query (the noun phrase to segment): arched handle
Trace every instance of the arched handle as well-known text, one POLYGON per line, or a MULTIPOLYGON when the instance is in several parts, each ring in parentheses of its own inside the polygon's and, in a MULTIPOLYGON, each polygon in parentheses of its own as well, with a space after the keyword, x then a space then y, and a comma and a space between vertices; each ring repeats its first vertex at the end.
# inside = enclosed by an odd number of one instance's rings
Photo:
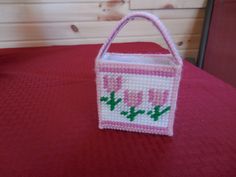
POLYGON ((112 32, 110 36, 101 48, 97 57, 97 60, 103 57, 104 54, 106 53, 115 37, 116 37, 118 33, 128 22, 137 18, 143 18, 147 20, 152 22, 155 27, 159 30, 164 39, 167 44, 171 54, 172 54, 174 58, 176 63, 182 65, 182 59, 179 54, 166 28, 157 16, 151 14, 146 12, 136 12, 132 13, 123 18, 118 24, 114 31, 112 32))

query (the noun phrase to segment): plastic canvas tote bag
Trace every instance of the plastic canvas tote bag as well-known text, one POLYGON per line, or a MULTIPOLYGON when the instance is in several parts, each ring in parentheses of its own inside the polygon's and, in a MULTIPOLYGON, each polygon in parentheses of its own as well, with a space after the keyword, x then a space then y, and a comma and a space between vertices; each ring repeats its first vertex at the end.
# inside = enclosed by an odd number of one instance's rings
POLYGON ((97 98, 99 121, 99 128, 113 129, 147 133, 160 134, 172 136, 179 85, 181 77, 182 65, 182 60, 176 48, 165 27, 159 19, 159 18, 151 14, 143 12, 135 12, 137 13, 132 13, 121 20, 106 42, 102 46, 96 59, 96 72, 97 98), (107 53, 108 49, 111 43, 123 26, 127 24, 131 20, 133 20, 137 18, 142 18, 151 21, 155 27, 159 30, 170 50, 170 54, 137 54, 107 53))

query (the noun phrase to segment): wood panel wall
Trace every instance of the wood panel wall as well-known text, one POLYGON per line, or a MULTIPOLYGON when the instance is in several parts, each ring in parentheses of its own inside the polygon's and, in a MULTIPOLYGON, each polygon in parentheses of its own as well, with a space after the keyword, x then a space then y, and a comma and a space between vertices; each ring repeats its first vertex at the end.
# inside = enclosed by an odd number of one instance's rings
MULTIPOLYGON (((0 48, 28 47, 35 46, 68 45, 99 43, 103 43, 116 24, 122 17, 128 13, 140 10, 150 12, 160 17, 169 30, 183 57, 191 57, 196 58, 198 50, 204 14, 204 9, 206 4, 206 0, 121 0, 0 0, 0 48)), ((148 41, 157 42, 164 46, 165 45, 159 33, 154 29, 150 23, 142 20, 138 20, 130 23, 119 35, 115 42, 148 41)))

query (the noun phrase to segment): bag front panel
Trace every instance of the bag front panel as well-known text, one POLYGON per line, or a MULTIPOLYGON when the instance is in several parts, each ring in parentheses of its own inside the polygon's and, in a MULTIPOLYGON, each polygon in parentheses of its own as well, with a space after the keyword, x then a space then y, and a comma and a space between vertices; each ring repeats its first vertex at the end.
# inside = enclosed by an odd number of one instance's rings
POLYGON ((99 119, 100 128, 110 128, 127 130, 132 131, 139 131, 153 133, 158 133, 166 134, 171 127, 170 127, 173 117, 174 119, 175 105, 172 109, 173 102, 177 102, 175 98, 173 101, 173 91, 177 86, 175 80, 177 71, 175 67, 149 66, 142 66, 133 64, 131 65, 112 63, 107 64, 107 63, 100 62, 97 66, 97 89, 98 93, 99 119))

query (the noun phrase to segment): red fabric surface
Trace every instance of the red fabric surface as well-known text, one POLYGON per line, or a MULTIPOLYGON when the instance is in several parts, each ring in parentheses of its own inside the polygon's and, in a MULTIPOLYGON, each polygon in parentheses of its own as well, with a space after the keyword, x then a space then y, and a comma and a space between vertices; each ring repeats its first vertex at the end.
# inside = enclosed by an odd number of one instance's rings
POLYGON ((236 39, 236 12, 235 14, 236 6, 236 0, 214 0, 214 7, 211 22, 208 40, 204 62, 204 70, 231 84, 236 88, 236 47, 235 43, 236 39))
MULTIPOLYGON (((152 177, 156 176, 165 177, 205 177, 215 176, 232 177, 236 175, 236 93, 234 88, 186 62, 184 64, 183 78, 181 82, 174 132, 174 137, 170 137, 109 130, 99 130, 96 103, 94 60, 99 49, 100 45, 80 45, 82 46, 33 48, 19 49, 6 49, 0 50, 0 177, 76 177, 80 176, 87 177, 152 177)), ((117 44, 113 46, 113 51, 133 52, 167 52, 158 46, 150 43, 133 43, 129 44, 117 44)))

